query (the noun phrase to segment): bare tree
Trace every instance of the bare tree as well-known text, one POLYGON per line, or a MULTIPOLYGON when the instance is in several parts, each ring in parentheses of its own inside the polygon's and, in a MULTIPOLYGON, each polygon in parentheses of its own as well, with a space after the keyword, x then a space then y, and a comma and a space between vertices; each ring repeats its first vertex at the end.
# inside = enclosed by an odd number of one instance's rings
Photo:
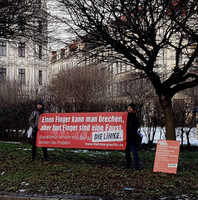
POLYGON ((92 66, 90 67, 78 67, 70 69, 60 71, 52 81, 50 86, 49 87, 50 93, 52 94, 57 106, 59 107, 58 111, 62 111, 62 109, 66 111, 70 110, 68 111, 80 111, 80 109, 84 109, 86 104, 91 102, 92 101, 98 101, 103 95, 106 83, 108 73, 106 72, 98 66, 92 66), (73 107, 70 106, 72 105, 73 107), (70 108, 67 107, 69 106, 70 108))
POLYGON ((126 76, 125 77, 125 81, 127 81, 128 82, 126 90, 127 93, 130 97, 132 102, 135 102, 139 107, 143 107, 147 102, 156 97, 156 95, 153 87, 151 83, 146 79, 141 77, 137 74, 136 74, 133 73, 126 76))
POLYGON ((42 1, 32 0, 25 1, 23 0, 8 0, 10 1, 1 0, 0 3, 0 9, 1 13, 0 20, 0 38, 11 39, 17 39, 22 37, 26 38, 35 42, 40 42, 38 43, 45 42, 46 44, 47 18, 47 13, 45 5, 40 2, 42 1), (45 37, 43 37, 44 35, 45 33, 45 37))
POLYGON ((198 85, 198 77, 196 70, 195 60, 198 54, 197 27, 197 12, 198 0, 193 1, 151 0, 142 1, 138 0, 103 0, 99 1, 95 0, 58 0, 61 6, 62 11, 70 15, 61 19, 76 35, 80 36, 86 34, 93 36, 95 42, 103 47, 108 47, 113 49, 117 56, 116 58, 131 65, 150 80, 154 88, 164 112, 166 124, 166 139, 176 140, 175 132, 174 115, 171 100, 175 94, 185 89, 198 85), (164 63, 160 62, 162 53, 167 50, 172 52, 175 65, 167 67, 168 71, 164 75, 164 63))
POLYGON ((0 138, 18 139, 22 132, 18 132, 23 130, 23 131, 28 129, 29 123, 28 124, 28 119, 32 110, 33 110, 36 103, 29 99, 25 92, 22 88, 22 85, 14 81, 13 82, 9 81, 5 81, 0 84, 0 103, 1 101, 0 108, 0 125, 1 123, 0 132, 0 138))
POLYGON ((173 107, 175 114, 175 120, 177 129, 180 133, 181 141, 182 146, 184 143, 184 137, 186 134, 187 146, 190 146, 190 133, 193 127, 195 127, 195 120, 196 116, 194 103, 192 102, 185 102, 185 99, 179 99, 181 100, 175 99, 173 102, 173 107))

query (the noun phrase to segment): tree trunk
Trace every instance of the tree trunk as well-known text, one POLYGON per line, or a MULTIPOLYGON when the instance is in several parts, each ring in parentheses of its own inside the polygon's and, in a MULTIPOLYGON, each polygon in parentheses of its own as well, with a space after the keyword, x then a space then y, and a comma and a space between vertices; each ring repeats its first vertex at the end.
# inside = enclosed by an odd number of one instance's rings
POLYGON ((165 132, 166 140, 176 140, 175 129, 175 124, 174 113, 172 107, 171 100, 167 100, 163 95, 160 99, 160 103, 163 109, 165 118, 165 130, 166 128, 165 132))
POLYGON ((190 147, 191 146, 190 141, 189 134, 190 136, 191 127, 186 133, 187 143, 187 147, 190 147))

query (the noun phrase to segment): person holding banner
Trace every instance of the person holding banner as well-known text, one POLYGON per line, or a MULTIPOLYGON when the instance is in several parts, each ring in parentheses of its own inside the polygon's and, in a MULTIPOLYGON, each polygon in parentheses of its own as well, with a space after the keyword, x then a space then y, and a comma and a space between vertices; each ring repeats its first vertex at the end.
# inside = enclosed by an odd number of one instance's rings
POLYGON ((141 169, 139 159, 139 157, 136 145, 136 136, 139 126, 139 119, 136 114, 136 108, 135 110, 136 105, 133 103, 132 103, 128 106, 127 110, 128 114, 127 123, 127 143, 125 151, 126 159, 126 168, 129 169, 131 168, 131 151, 132 153, 134 158, 135 164, 135 170, 139 170, 141 169))
MULTIPOLYGON (((40 114, 45 113, 49 113, 47 112, 49 111, 45 110, 45 106, 43 102, 41 101, 40 100, 37 104, 37 106, 36 110, 31 113, 29 120, 29 125, 33 128, 32 135, 32 161, 34 161, 36 156, 36 148, 37 150, 36 143, 36 139, 38 128, 38 126, 40 114)), ((43 147, 43 154, 44 160, 47 160, 48 155, 47 152, 47 148, 43 147)))

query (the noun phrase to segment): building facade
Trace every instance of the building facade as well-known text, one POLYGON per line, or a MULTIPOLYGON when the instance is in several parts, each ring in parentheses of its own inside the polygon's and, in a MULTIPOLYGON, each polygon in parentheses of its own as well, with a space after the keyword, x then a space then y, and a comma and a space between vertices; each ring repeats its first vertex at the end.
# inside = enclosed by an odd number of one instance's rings
MULTIPOLYGON (((23 87, 24 95, 29 95, 29 96, 33 95, 33 91, 39 92, 42 88, 46 86, 48 82, 48 60, 47 43, 39 42, 34 42, 29 39, 21 37, 20 39, 12 40, 5 39, 0 37, 0 83, 7 81, 15 82, 23 87)), ((43 9, 47 9, 47 0, 37 1, 38 6, 43 9)), ((40 26, 40 21, 35 20, 34 23, 40 26)), ((43 33, 42 36, 46 37, 46 31, 42 30, 43 33)), ((43 30, 47 28, 46 26, 42 26, 43 30)), ((47 22, 45 19, 45 23, 47 22)))
POLYGON ((104 82, 106 82, 104 90, 105 90, 106 98, 109 98, 115 100, 131 101, 131 94, 134 94, 134 90, 140 87, 144 84, 148 84, 148 81, 145 79, 140 79, 137 75, 137 71, 131 65, 126 63, 122 61, 117 61, 114 59, 110 59, 108 60, 105 58, 110 57, 115 53, 110 48, 105 49, 104 47, 101 52, 101 48, 95 47, 90 44, 86 41, 80 39, 72 43, 64 48, 60 49, 51 52, 49 70, 49 81, 58 74, 61 70, 65 70, 77 67, 90 67, 97 66, 101 68, 101 69, 105 69, 108 74, 108 80, 104 82))

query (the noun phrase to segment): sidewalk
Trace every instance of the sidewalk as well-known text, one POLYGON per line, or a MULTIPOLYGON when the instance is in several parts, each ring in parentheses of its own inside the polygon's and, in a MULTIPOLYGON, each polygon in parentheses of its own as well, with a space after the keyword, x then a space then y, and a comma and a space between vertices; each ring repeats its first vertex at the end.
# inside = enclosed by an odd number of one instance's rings
POLYGON ((55 194, 49 195, 41 194, 34 194, 20 193, 16 193, 0 192, 0 200, 105 200, 105 198, 94 196, 84 196, 78 195, 60 194, 55 194))

